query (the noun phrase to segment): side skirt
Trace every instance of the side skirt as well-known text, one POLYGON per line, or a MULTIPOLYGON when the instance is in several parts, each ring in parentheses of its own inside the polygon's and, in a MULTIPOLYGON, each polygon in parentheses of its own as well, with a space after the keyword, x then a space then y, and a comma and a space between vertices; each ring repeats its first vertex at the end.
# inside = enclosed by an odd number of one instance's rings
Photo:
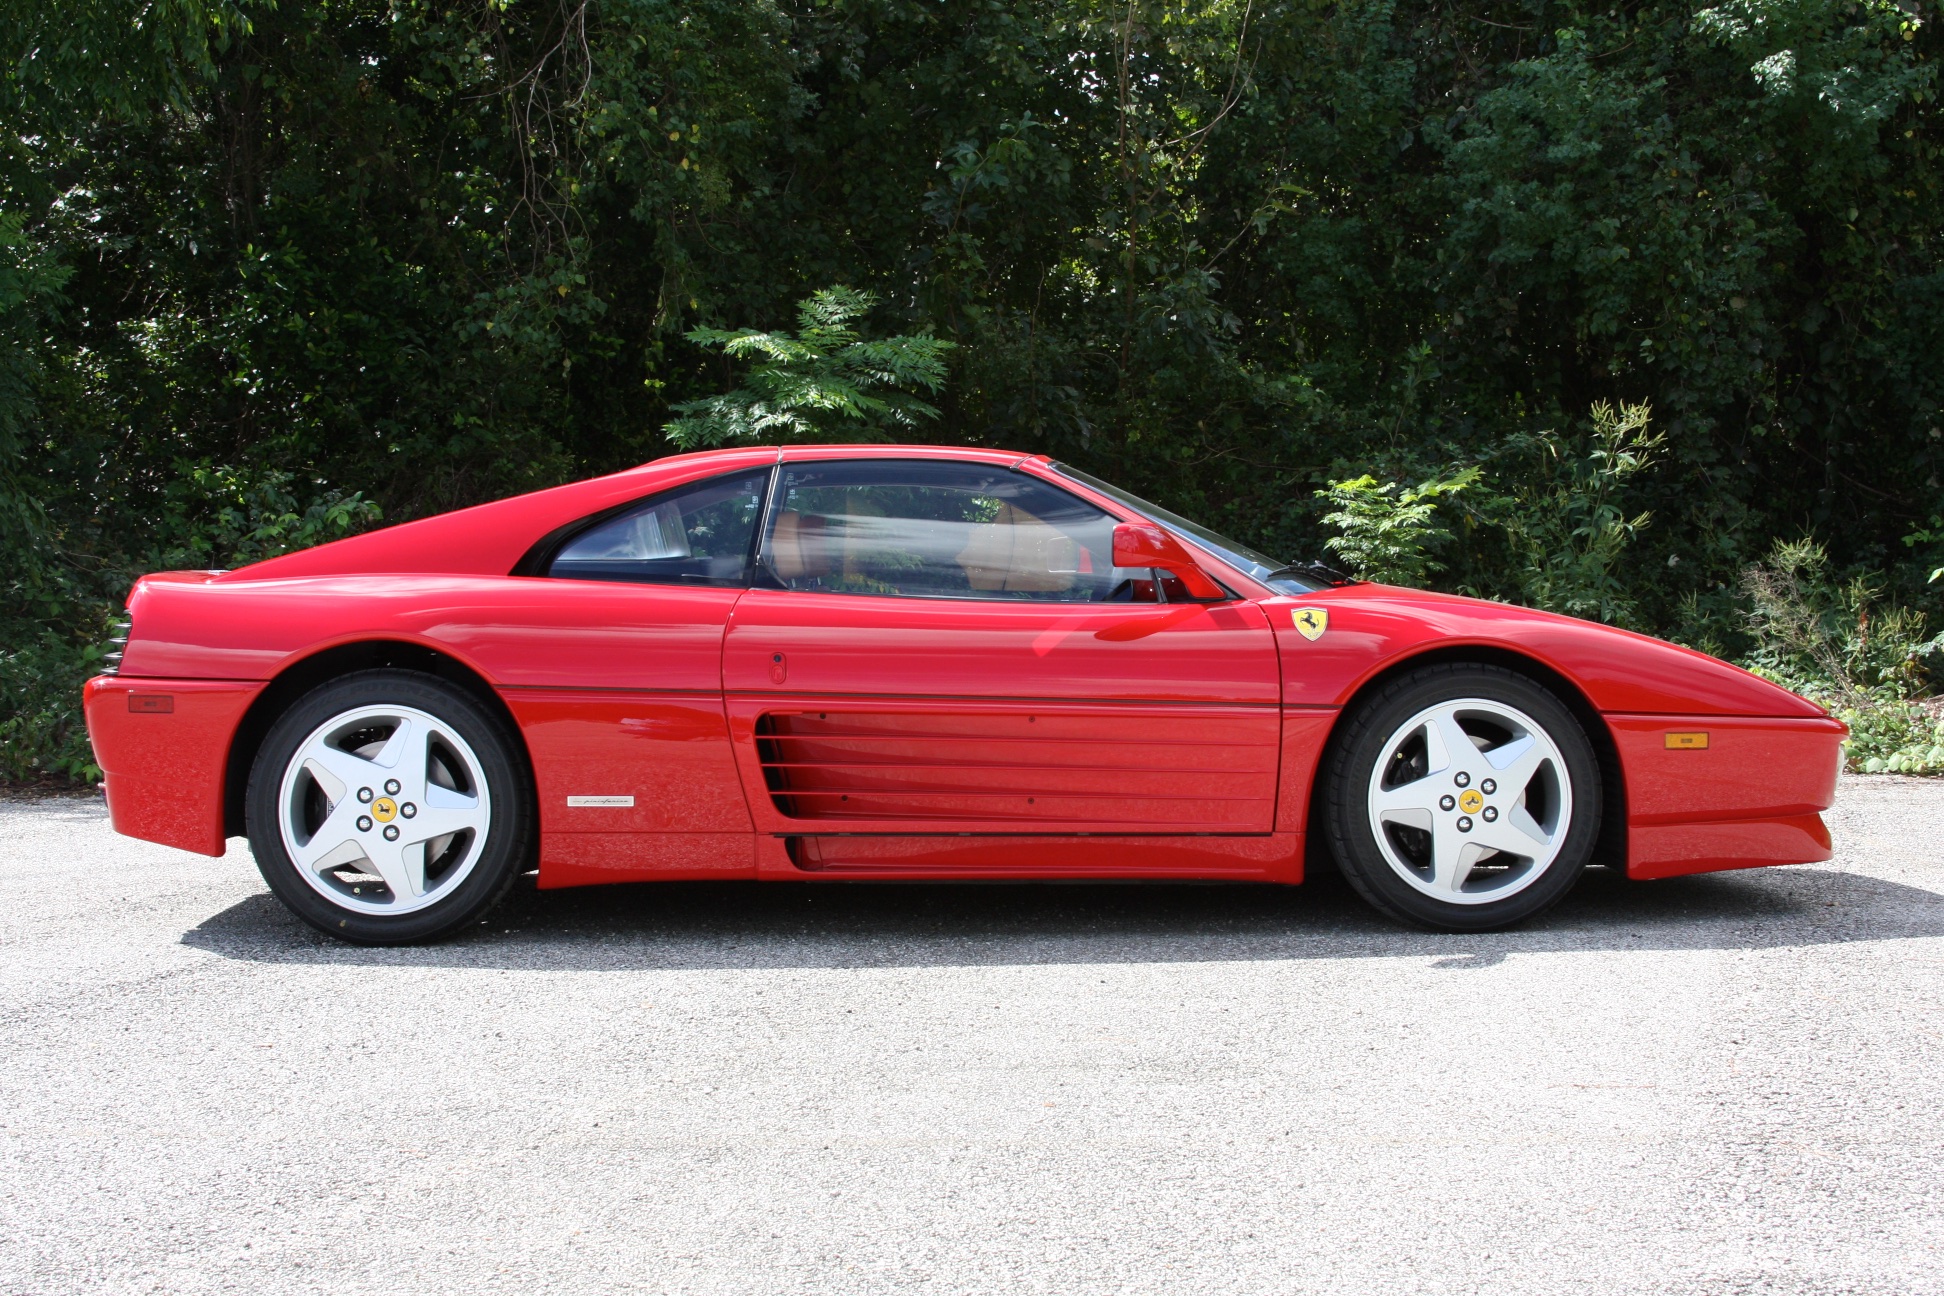
POLYGON ((800 835, 763 837, 758 842, 758 875, 768 879, 972 879, 1195 878, 1297 883, 1303 880, 1304 834, 1294 832, 1241 836, 862 835, 800 835))

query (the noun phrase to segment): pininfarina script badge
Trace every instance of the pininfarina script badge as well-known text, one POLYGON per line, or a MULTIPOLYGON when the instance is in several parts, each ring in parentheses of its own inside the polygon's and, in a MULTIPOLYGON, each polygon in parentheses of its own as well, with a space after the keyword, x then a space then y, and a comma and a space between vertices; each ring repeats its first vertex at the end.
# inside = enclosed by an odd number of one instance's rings
POLYGON ((1293 610, 1292 616, 1295 627, 1307 640, 1315 641, 1326 631, 1329 621, 1329 613, 1327 609, 1308 607, 1293 610))

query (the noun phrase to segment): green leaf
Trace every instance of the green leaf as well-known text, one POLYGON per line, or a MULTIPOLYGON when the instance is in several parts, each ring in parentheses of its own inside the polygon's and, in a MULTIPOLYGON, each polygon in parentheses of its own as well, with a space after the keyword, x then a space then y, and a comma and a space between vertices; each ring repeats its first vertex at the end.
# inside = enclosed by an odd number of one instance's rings
POLYGON ((938 409, 912 395, 913 390, 940 391, 946 380, 945 354, 954 344, 924 334, 863 339, 858 324, 878 301, 872 294, 837 285, 820 291, 798 304, 799 334, 698 328, 685 335, 695 345, 722 350, 731 359, 753 361, 740 386, 728 392, 675 404, 676 418, 663 425, 666 438, 683 449, 765 440, 832 439, 880 439, 938 418, 938 409))

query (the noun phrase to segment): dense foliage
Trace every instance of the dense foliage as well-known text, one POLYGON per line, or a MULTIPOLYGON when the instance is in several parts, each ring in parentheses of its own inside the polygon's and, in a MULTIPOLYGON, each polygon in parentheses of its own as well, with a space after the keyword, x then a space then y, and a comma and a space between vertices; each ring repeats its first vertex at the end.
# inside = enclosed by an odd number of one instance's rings
POLYGON ((1778 542, 1766 560, 1747 569, 1743 582, 1749 605, 1749 625, 1756 645, 1747 666, 1820 702, 1852 727, 1847 750, 1850 767, 1867 772, 1944 774, 1944 698, 1923 696, 1944 651, 1944 633, 1930 637, 1923 613, 1884 602, 1884 587, 1867 575, 1836 578, 1825 549, 1812 540, 1778 542))
MULTIPOLYGON (((284 0, 0 0, 0 581, 0 775, 86 774, 72 691, 134 571, 211 564, 658 456, 678 437, 729 437, 791 381, 850 385, 877 434, 1048 450, 1287 555, 1321 555, 1331 513, 1382 522, 1385 483, 1477 482, 1422 499, 1432 580, 1608 617, 1740 654, 1755 649, 1744 573, 1782 539, 1820 542, 1835 581, 1869 571, 1880 602, 1921 604, 1944 557, 1944 200, 1933 0, 1131 0, 284 0), (838 287, 847 340, 806 344, 798 303, 838 287), (847 368, 839 353, 875 338, 928 373, 847 368)), ((757 434, 825 427, 814 402, 757 434)))
POLYGON ((860 337, 856 324, 877 303, 873 295, 843 286, 819 291, 800 305, 798 333, 702 328, 689 331, 686 339, 701 347, 720 347, 728 357, 754 361, 739 388, 675 406, 678 416, 664 427, 670 442, 683 449, 815 439, 843 442, 916 433, 919 424, 937 419, 939 409, 912 395, 912 387, 935 393, 943 387, 948 372, 942 355, 954 344, 928 335, 877 339, 860 337))

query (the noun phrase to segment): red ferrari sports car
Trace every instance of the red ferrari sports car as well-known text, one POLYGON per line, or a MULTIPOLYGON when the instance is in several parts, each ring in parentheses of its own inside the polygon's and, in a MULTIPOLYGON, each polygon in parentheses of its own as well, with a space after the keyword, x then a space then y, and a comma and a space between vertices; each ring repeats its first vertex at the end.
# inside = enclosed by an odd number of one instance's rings
POLYGON ((529 869, 543 888, 653 879, 1193 878, 1300 883, 1312 835, 1374 907, 1395 918, 1449 930, 1497 929, 1554 904, 1596 860, 1639 879, 1824 858, 1843 726, 1802 698, 1715 658, 1636 634, 1520 607, 1365 583, 1287 565, 1044 456, 934 447, 808 446, 706 452, 393 527, 226 572, 160 572, 133 587, 123 651, 86 689, 86 717, 118 832, 214 856, 244 834, 269 885, 299 916, 332 935, 367 944, 427 940, 476 921, 529 869))

